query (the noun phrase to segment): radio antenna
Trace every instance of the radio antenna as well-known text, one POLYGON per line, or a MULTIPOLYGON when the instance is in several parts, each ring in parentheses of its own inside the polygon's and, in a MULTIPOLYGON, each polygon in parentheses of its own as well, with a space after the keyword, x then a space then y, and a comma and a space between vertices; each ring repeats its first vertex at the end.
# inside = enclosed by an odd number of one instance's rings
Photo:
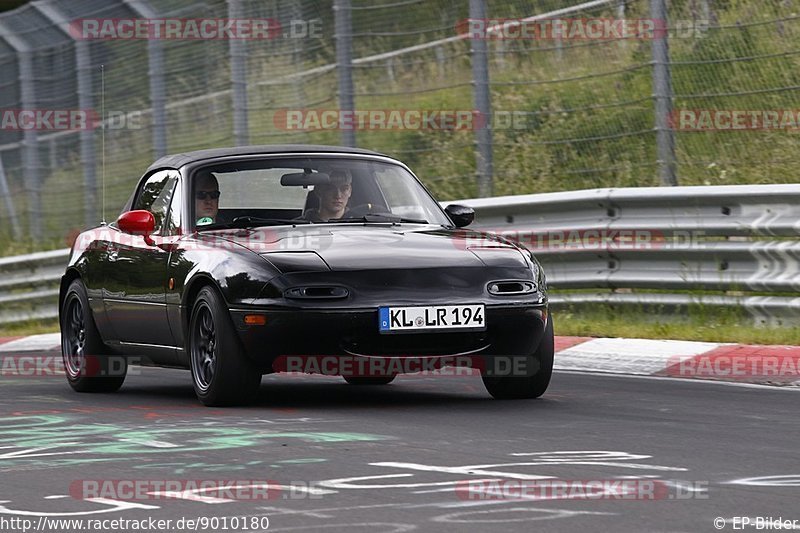
POLYGON ((106 131, 105 120, 105 78, 104 65, 100 64, 101 74, 101 171, 102 193, 102 218, 101 225, 107 225, 105 212, 106 202, 106 158, 105 135, 106 131))

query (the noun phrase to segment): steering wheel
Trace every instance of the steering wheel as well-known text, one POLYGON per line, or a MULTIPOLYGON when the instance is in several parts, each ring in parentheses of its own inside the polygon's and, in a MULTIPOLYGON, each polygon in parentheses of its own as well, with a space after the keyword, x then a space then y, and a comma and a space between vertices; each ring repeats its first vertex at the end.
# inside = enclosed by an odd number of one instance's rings
POLYGON ((352 217, 355 218, 364 216, 368 214, 387 215, 391 215, 391 212, 384 206, 379 204, 366 203, 357 205, 347 210, 344 217, 348 218, 352 217))

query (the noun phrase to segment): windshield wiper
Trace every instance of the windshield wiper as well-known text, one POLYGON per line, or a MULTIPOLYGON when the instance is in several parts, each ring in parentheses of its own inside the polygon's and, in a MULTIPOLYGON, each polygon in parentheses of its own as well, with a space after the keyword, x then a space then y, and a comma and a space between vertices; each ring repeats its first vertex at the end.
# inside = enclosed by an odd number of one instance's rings
POLYGON ((240 216, 235 218, 230 222, 225 222, 203 226, 199 226, 198 229, 214 229, 237 228, 242 228, 263 226, 276 225, 285 225, 310 224, 310 221, 299 219, 265 218, 250 216, 240 216))
POLYGON ((428 220, 417 219, 402 217, 390 214, 379 214, 370 213, 357 217, 349 217, 337 219, 331 219, 327 221, 331 223, 348 222, 360 222, 399 223, 429 224, 428 220))

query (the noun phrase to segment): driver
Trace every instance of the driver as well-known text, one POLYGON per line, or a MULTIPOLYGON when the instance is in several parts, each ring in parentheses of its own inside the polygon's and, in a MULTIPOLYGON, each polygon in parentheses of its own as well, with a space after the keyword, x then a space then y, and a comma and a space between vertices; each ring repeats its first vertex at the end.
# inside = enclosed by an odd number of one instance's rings
POLYGON ((219 222, 218 218, 220 193, 217 178, 210 172, 201 172, 195 180, 195 213, 197 225, 207 225, 219 222))
POLYGON ((312 209, 306 212, 302 217, 313 222, 323 222, 329 220, 342 218, 345 213, 349 199, 352 193, 352 178, 347 172, 340 170, 335 170, 330 173, 330 182, 326 184, 316 186, 314 190, 320 201, 320 207, 317 209, 312 209))

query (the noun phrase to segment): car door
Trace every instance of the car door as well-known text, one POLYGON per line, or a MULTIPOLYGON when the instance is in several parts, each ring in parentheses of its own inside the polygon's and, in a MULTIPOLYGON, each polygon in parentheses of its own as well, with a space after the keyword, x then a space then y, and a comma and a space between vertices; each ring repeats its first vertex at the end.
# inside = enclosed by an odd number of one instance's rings
MULTIPOLYGON (((172 336, 167 318, 166 303, 167 280, 166 276, 171 244, 180 237, 172 231, 169 214, 170 204, 180 176, 174 169, 154 172, 141 185, 132 204, 132 210, 147 210, 153 214, 156 222, 156 232, 151 236, 120 234, 114 247, 109 253, 109 264, 104 301, 107 316, 120 343, 158 349, 162 347, 167 360, 174 356, 172 336)), ((163 360, 157 362, 166 363, 170 362, 163 360)))

